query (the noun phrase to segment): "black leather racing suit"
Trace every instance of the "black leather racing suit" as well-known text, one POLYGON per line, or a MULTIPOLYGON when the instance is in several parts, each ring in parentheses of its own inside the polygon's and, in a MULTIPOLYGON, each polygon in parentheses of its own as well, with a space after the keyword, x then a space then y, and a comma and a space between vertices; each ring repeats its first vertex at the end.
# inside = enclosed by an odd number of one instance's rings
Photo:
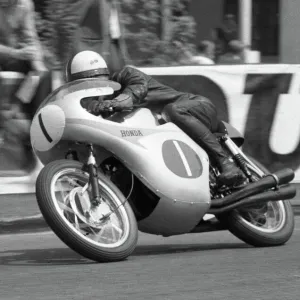
MULTIPOLYGON (((113 100, 104 101, 96 105, 94 110, 97 114, 97 108, 107 104, 103 103, 107 101, 109 106, 122 109, 129 107, 144 107, 156 102, 161 103, 160 107, 166 117, 180 128, 205 150, 208 154, 210 158, 220 169, 222 174, 219 176, 219 180, 224 184, 230 185, 235 184, 244 179, 243 174, 229 158, 212 132, 216 132, 219 125, 216 108, 210 100, 200 96, 176 91, 170 87, 160 83, 150 76, 132 67, 125 67, 119 72, 114 74, 111 79, 120 83, 122 88, 118 93, 113 100)), ((93 108, 88 110, 93 112, 93 108)))
POLYGON ((129 95, 132 99, 133 107, 142 107, 157 103, 161 105, 153 107, 160 107, 168 118, 185 132, 201 146, 207 151, 210 157, 218 162, 220 158, 227 157, 218 141, 212 133, 217 131, 219 123, 215 106, 209 99, 194 94, 180 92, 168 86, 162 84, 150 76, 132 67, 125 67, 119 72, 114 74, 111 79, 120 83, 123 88, 120 93, 129 95))

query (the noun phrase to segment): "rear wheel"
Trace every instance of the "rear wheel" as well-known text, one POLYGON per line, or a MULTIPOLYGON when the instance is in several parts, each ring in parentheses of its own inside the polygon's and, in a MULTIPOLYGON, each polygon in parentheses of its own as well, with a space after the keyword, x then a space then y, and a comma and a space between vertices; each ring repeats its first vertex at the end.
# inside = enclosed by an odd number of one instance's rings
MULTIPOLYGON (((257 247, 278 246, 287 242, 290 238, 294 229, 294 213, 290 202, 286 200, 284 201, 272 201, 251 207, 237 209, 223 215, 218 216, 219 220, 224 224, 225 224, 230 232, 240 239, 249 244, 257 247)), ((250 158, 253 163, 262 171, 265 173, 269 173, 265 167, 254 159, 250 158)), ((249 169, 257 180, 262 177, 248 164, 249 169)))
POLYGON ((43 168, 38 177, 36 184, 36 195, 39 207, 47 223, 60 239, 72 249, 85 257, 98 262, 106 262, 123 260, 133 252, 137 243, 138 231, 135 217, 130 206, 123 195, 115 185, 103 175, 99 173, 99 187, 101 198, 101 203, 95 209, 91 205, 91 191, 82 189, 88 181, 89 174, 82 171, 82 164, 78 162, 70 160, 58 160, 50 163, 43 168))

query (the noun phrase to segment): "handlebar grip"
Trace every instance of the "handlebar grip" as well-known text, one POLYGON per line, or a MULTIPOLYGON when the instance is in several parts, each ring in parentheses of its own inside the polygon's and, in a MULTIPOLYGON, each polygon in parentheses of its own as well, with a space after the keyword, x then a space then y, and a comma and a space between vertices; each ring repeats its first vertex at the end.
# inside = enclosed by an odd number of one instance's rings
POLYGON ((120 108, 116 107, 115 109, 114 107, 112 111, 117 112, 131 112, 133 110, 133 106, 132 108, 120 108))

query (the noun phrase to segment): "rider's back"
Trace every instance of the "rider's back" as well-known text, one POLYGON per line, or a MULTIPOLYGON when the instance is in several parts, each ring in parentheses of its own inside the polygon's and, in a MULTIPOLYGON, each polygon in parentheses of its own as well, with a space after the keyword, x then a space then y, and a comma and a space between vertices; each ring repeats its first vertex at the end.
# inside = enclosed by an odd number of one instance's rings
POLYGON ((170 87, 159 82, 152 77, 135 68, 129 66, 125 66, 119 73, 114 75, 112 79, 118 81, 122 86, 122 91, 128 89, 132 90, 134 94, 139 94, 139 90, 142 86, 143 93, 141 93, 141 99, 137 99, 137 101, 134 101, 134 106, 144 106, 150 103, 160 102, 158 103, 162 104, 166 104, 177 101, 177 100, 190 98, 191 94, 180 92, 170 87), (142 97, 144 93, 145 97, 142 97))

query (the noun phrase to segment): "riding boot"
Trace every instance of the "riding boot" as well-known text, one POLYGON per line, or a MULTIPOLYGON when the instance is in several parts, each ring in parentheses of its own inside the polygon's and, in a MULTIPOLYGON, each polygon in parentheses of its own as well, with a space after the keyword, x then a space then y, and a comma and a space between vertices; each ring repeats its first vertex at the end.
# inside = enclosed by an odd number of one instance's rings
POLYGON ((241 170, 241 169, 238 168, 233 160, 229 158, 221 158, 220 160, 219 158, 219 163, 221 171, 221 175, 218 178, 219 182, 226 185, 237 185, 235 186, 242 184, 246 179, 246 178, 241 170))
POLYGON ((230 158, 228 156, 214 135, 214 134, 208 131, 202 137, 203 147, 208 153, 209 157, 216 163, 219 168, 221 173, 219 177, 218 176, 219 183, 227 185, 238 185, 244 182, 246 178, 243 173, 236 165, 234 161, 230 158))
POLYGON ((214 105, 209 100, 201 98, 196 101, 195 99, 186 101, 182 100, 177 104, 172 103, 167 105, 164 109, 166 116, 180 128, 206 151, 209 157, 218 167, 221 173, 219 180, 221 184, 230 185, 240 185, 243 178, 243 172, 235 165, 234 161, 230 160, 229 157, 218 141, 215 135, 211 132, 217 132, 217 112, 214 105))

